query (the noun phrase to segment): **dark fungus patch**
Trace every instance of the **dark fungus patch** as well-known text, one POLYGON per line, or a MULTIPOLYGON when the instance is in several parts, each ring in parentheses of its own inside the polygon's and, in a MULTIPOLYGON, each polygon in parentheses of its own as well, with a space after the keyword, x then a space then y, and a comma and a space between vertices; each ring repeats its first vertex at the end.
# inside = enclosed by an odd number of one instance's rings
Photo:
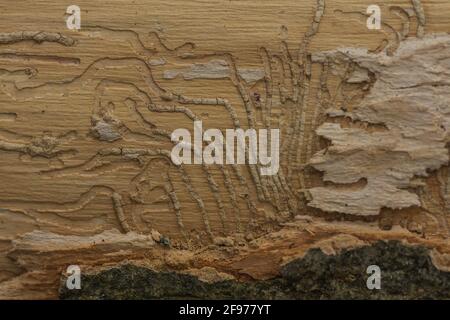
POLYGON ((379 242, 372 245, 344 251, 337 255, 327 255, 318 249, 312 249, 303 258, 292 261, 284 266, 279 277, 263 281, 225 281, 212 284, 201 281, 194 276, 172 272, 156 272, 149 269, 130 265, 125 265, 90 275, 82 275, 81 282, 82 290, 68 290, 65 285, 65 280, 61 281, 60 299, 450 299, 450 273, 438 270, 432 263, 427 249, 419 246, 406 246, 397 241, 379 242), (366 271, 369 265, 377 265, 381 270, 381 289, 368 290, 366 282, 369 275, 366 271))

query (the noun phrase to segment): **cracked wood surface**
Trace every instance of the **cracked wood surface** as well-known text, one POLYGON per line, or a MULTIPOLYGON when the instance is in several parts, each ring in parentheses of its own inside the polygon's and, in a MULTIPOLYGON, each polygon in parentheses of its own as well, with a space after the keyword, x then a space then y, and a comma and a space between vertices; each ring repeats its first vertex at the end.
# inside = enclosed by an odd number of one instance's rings
POLYGON ((266 279, 276 275, 281 265, 304 254, 309 248, 320 247, 328 254, 380 240, 400 240, 432 249, 435 265, 444 271, 450 268, 449 224, 450 206, 449 144, 450 130, 450 35, 450 23, 445 13, 450 4, 444 0, 379 2, 382 12, 382 30, 366 29, 366 9, 373 1, 280 0, 276 1, 179 1, 77 1, 81 9, 81 31, 67 31, 63 15, 68 4, 45 1, 24 1, 13 4, 0 0, 0 282, 0 297, 56 297, 60 273, 71 263, 97 269, 131 260, 158 270, 167 269, 197 273, 205 268, 242 280, 266 279), (177 128, 191 128, 194 120, 202 120, 204 128, 281 128, 280 172, 273 176, 260 176, 258 165, 172 165, 170 133, 177 128))

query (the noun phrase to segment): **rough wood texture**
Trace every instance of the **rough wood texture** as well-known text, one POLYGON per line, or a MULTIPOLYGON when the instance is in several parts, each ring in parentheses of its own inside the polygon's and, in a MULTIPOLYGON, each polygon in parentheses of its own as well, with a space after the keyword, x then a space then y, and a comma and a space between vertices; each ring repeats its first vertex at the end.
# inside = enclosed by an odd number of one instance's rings
POLYGON ((278 276, 285 264, 303 257, 312 248, 319 248, 333 256, 345 249, 367 246, 379 240, 396 240, 430 249, 433 265, 442 271, 450 271, 450 176, 449 171, 450 111, 450 29, 448 0, 376 1, 317 0, 237 1, 213 0, 79 1, 72 3, 37 0, 16 3, 0 0, 0 298, 57 298, 60 279, 68 265, 77 264, 91 273, 128 262, 157 271, 175 270, 210 282, 233 279, 241 281, 267 280, 278 276), (261 176, 258 165, 172 165, 170 133, 177 128, 192 128, 194 120, 202 120, 204 128, 281 128, 281 170, 274 176, 261 176), (67 30, 63 14, 71 3, 81 7, 81 31, 67 30), (366 29, 366 7, 377 3, 382 9, 382 30, 366 29))

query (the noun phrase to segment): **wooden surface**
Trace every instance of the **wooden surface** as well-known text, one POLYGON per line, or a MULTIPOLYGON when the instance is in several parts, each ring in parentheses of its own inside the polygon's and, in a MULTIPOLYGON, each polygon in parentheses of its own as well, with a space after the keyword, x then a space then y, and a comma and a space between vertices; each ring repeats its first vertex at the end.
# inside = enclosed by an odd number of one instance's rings
MULTIPOLYGON (((365 11, 375 1, 256 0, 76 1, 15 1, 0 0, 0 282, 4 296, 53 297, 60 272, 69 264, 101 265, 135 259, 151 265, 141 250, 148 245, 155 253, 167 248, 145 242, 170 242, 172 256, 186 257, 213 244, 237 250, 231 255, 237 262, 223 263, 231 257, 214 251, 203 257, 204 264, 262 279, 276 273, 276 265, 303 254, 309 247, 324 246, 332 253, 340 248, 383 239, 399 239, 433 248, 439 268, 449 268, 450 179, 448 171, 449 113, 445 110, 450 101, 445 93, 434 92, 441 110, 423 122, 403 121, 401 103, 411 104, 411 100, 386 101, 394 112, 380 111, 380 121, 352 118, 375 93, 383 97, 382 79, 408 74, 406 87, 428 72, 439 78, 433 84, 447 90, 450 50, 447 37, 432 44, 428 37, 450 31, 449 2, 445 0, 381 1, 383 29, 367 30, 365 11), (174 166, 168 157, 172 144, 167 136, 178 127, 192 129, 194 119, 202 119, 204 128, 235 129, 237 121, 242 128, 281 128, 281 169, 275 177, 262 177, 255 166, 174 166), (340 163, 337 158, 318 158, 331 144, 338 145, 343 135, 316 130, 327 123, 339 124, 343 128, 367 130, 371 137, 384 130, 398 143, 406 133, 392 128, 398 123, 425 130, 434 138, 407 140, 403 146, 418 146, 405 151, 411 156, 400 165, 391 158, 395 148, 372 146, 368 139, 364 160, 340 163), (273 254, 268 244, 275 243, 276 260, 260 270, 243 258, 251 248, 263 258, 273 254), (65 21, 65 9, 74 3, 81 8, 81 31, 68 31, 65 21), (386 181, 383 172, 405 173, 406 179, 378 188, 364 189, 374 181, 386 181), (374 53, 369 58, 359 53, 347 58, 335 53, 337 48, 360 48, 374 53), (97 251, 89 246, 104 235, 110 245, 97 251), (390 63, 406 61, 402 68, 383 67, 382 59, 391 59, 390 63), (98 252, 113 252, 114 259, 94 258, 98 252), (398 46, 417 40, 413 47, 397 53, 398 46), (352 200, 360 189, 368 190, 360 202, 352 200), (349 81, 358 71, 367 75, 361 80, 349 81), (283 241, 297 243, 292 250, 284 247, 283 241), (353 168, 353 178, 345 179, 347 168, 353 168), (114 255, 124 246, 130 253, 114 255), (427 22, 416 19, 423 12, 427 22)), ((357 142, 363 140, 360 130, 351 138, 344 138, 343 146, 355 153, 357 142)), ((426 95, 419 85, 418 100, 426 95)), ((164 260, 156 266, 174 266, 164 260)), ((434 108, 431 102, 422 108, 434 108)))

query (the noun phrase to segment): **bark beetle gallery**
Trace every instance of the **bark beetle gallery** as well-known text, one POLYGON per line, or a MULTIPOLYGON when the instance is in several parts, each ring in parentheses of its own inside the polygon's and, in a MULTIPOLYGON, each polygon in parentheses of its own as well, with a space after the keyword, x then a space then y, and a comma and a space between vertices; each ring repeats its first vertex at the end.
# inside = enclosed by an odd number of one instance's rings
POLYGON ((450 133, 450 24, 446 13, 450 8, 447 0, 350 1, 294 0, 263 1, 107 0, 59 4, 48 0, 22 1, 11 6, 6 0, 0 2, 0 298, 258 298, 262 299, 355 298, 450 298, 450 175, 448 170, 450 133), (194 123, 202 123, 203 132, 215 128, 216 138, 227 131, 267 133, 268 148, 261 148, 272 161, 186 163, 172 161, 173 133, 182 128, 194 138, 194 123), (79 281, 66 286, 70 276, 79 276, 79 281), (268 152, 279 142, 279 152, 268 152), (273 167, 271 174, 263 174, 266 167, 273 167))

